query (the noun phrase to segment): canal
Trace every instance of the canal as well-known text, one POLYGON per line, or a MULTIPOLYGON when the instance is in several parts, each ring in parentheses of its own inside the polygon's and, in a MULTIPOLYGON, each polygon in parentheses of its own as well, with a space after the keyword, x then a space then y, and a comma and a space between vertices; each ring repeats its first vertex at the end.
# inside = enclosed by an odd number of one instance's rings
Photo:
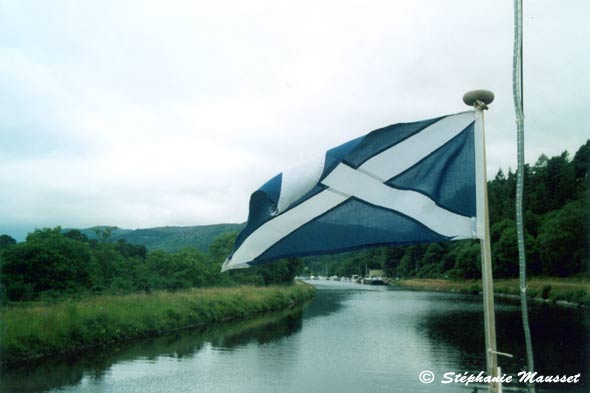
MULTIPOLYGON (((2 370, 0 392, 103 392, 107 393, 180 392, 294 392, 472 392, 474 386, 454 383, 442 384, 443 374, 448 372, 476 374, 485 369, 482 307, 480 296, 398 290, 327 281, 312 281, 318 289, 315 299, 305 308, 241 323, 141 341, 80 356, 47 360, 2 370), (426 370, 434 373, 434 381, 428 385, 419 381, 419 374, 426 370)), ((574 393, 590 391, 590 316, 587 310, 534 304, 530 313, 537 372, 546 375, 580 375, 580 382, 573 384, 538 384, 537 392, 563 392, 574 393)), ((517 387, 517 375, 525 363, 519 304, 497 300, 496 313, 499 351, 513 353, 515 358, 498 358, 503 372, 516 378, 508 387, 517 387)))

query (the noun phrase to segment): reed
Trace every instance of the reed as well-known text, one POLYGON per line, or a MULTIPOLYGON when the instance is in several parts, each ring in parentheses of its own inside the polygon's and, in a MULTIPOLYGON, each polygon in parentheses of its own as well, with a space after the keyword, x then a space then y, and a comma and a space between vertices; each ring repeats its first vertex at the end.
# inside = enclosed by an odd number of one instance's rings
POLYGON ((140 337, 154 336, 189 327, 203 327, 225 321, 242 320, 266 313, 285 309, 304 302, 313 296, 315 289, 309 285, 298 283, 293 285, 261 287, 246 286, 226 288, 208 288, 171 292, 160 291, 147 294, 113 295, 98 296, 77 301, 66 301, 54 304, 29 304, 25 306, 8 306, 1 309, 0 361, 8 363, 62 353, 75 352, 90 347, 103 346, 140 337))

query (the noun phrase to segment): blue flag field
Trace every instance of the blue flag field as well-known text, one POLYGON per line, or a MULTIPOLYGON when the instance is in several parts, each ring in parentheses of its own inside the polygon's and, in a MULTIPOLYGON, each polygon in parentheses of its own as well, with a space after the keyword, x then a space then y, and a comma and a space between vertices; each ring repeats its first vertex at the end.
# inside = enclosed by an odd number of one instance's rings
POLYGON ((282 173, 271 179, 251 195, 248 221, 244 230, 238 235, 234 249, 223 265, 222 271, 255 265, 286 257, 326 254, 367 247, 477 238, 482 238, 484 162, 482 125, 474 110, 417 122, 396 124, 376 130, 327 151, 323 157, 282 173))

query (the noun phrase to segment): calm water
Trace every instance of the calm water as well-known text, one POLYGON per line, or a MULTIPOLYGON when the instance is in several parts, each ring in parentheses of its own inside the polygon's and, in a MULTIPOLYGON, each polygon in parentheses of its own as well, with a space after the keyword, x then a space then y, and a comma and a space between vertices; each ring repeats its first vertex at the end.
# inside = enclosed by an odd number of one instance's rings
MULTIPOLYGON (((147 392, 336 392, 471 392, 462 385, 441 385, 441 375, 448 371, 477 373, 485 368, 481 299, 476 296, 393 290, 377 287, 314 281, 318 289, 315 300, 304 309, 199 333, 195 332, 145 341, 99 353, 71 359, 59 359, 2 372, 0 392, 147 392), (433 384, 423 384, 418 381, 418 373, 430 369, 437 376, 433 384)), ((590 392, 590 317, 588 312, 545 306, 533 306, 531 317, 537 371, 544 374, 582 374, 582 381, 576 385, 545 385, 537 387, 539 392, 590 392)), ((505 373, 516 374, 525 363, 519 306, 502 302, 497 305, 498 350, 515 354, 514 359, 499 358, 505 373)))

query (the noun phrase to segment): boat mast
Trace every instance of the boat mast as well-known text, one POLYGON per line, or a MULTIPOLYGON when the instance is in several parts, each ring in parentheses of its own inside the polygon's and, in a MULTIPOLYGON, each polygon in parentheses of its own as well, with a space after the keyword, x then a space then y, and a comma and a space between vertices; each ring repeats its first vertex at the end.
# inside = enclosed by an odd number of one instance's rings
MULTIPOLYGON (((516 219, 519 261, 520 295, 523 326, 527 359, 527 371, 534 372, 534 363, 532 343, 528 314, 527 294, 526 259, 524 236, 523 198, 524 190, 524 119, 523 76, 523 32, 522 19, 523 15, 522 6, 522 0, 514 0, 514 42, 513 65, 513 96, 515 109, 517 129, 517 168, 516 191, 516 219)), ((534 384, 530 383, 528 387, 530 393, 535 393, 534 384)))

